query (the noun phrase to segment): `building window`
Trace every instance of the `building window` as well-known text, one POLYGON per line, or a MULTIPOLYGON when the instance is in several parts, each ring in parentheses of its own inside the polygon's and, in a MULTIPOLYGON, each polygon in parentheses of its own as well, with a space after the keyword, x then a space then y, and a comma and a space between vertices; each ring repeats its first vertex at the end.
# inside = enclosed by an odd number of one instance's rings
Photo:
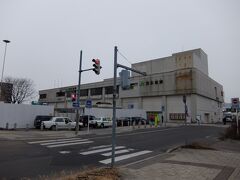
POLYGON ((102 87, 98 88, 96 88, 90 89, 90 92, 91 96, 98 95, 102 95, 102 87))
POLYGON ((147 86, 150 84, 148 80, 146 83, 147 86))
POLYGON ((48 94, 40 94, 40 99, 46 99, 47 95, 48 94))
POLYGON ((153 81, 150 81, 150 85, 153 85, 153 81))
POLYGON ((158 80, 155 80, 155 84, 158 84, 158 80))
POLYGON ((139 86, 144 86, 144 81, 140 81, 139 86))
POLYGON ((105 87, 105 94, 113 94, 113 86, 107 86, 109 87, 105 87))
POLYGON ((61 97, 65 96, 65 92, 61 91, 56 93, 56 97, 61 97))
POLYGON ((81 90, 80 91, 80 96, 88 96, 88 89, 83 89, 81 90))
POLYGON ((159 80, 159 83, 162 84, 163 82, 163 80, 159 80))

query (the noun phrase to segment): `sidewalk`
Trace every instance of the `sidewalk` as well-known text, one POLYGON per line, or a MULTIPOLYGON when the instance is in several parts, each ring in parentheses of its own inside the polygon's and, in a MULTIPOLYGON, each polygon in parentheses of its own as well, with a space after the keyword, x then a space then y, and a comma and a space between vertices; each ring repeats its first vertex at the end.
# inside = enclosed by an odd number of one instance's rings
POLYGON ((227 140, 228 141, 217 141, 211 145, 212 148, 216 148, 216 150, 211 150, 189 149, 183 148, 167 154, 160 154, 154 157, 138 163, 125 166, 120 170, 123 174, 123 179, 130 180, 130 179, 145 180, 149 179, 154 180, 176 180, 174 179, 183 180, 201 180, 205 179, 222 180, 226 179, 233 180, 240 180, 240 142, 227 140))
MULTIPOLYGON (((91 128, 90 129, 89 134, 86 128, 85 128, 81 130, 80 130, 77 136, 75 133, 75 131, 71 130, 58 130, 60 131, 45 130, 41 131, 40 129, 33 129, 25 130, 27 129, 7 130, 0 130, 0 139, 17 140, 39 139, 56 138, 68 138, 85 135, 91 134, 92 135, 102 135, 111 134, 112 132, 112 128, 95 129, 91 128)), ((137 124, 134 128, 131 126, 117 127, 116 129, 116 133, 129 132, 141 129, 152 129, 158 128, 173 127, 179 127, 184 125, 181 123, 166 123, 166 127, 165 124, 162 124, 158 127, 147 125, 146 127, 143 125, 138 126, 137 124)), ((223 127, 227 127, 227 125, 209 124, 202 124, 199 126, 210 126, 223 127)), ((194 124, 187 124, 187 126, 198 126, 200 125, 194 124)))

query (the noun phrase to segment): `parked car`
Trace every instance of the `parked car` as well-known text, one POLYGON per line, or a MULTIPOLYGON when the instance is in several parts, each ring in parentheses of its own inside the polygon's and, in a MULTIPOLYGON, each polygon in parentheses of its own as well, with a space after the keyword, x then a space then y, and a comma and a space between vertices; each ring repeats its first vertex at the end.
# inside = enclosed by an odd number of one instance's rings
MULTIPOLYGON (((47 121, 44 121, 43 123, 43 127, 47 129, 56 130, 56 128, 59 129, 75 129, 76 127, 76 122, 74 122, 68 118, 66 117, 52 117, 51 120, 47 121)), ((79 122, 79 130, 83 125, 83 123, 81 122, 79 122)))
POLYGON ((99 127, 104 128, 104 127, 108 127, 112 126, 112 119, 107 117, 100 117, 98 118, 94 118, 93 120, 89 121, 89 125, 92 127, 96 127, 95 128, 99 127))
POLYGON ((80 122, 84 123, 83 124, 83 127, 87 127, 88 125, 88 117, 89 119, 90 120, 96 119, 95 118, 95 116, 89 115, 89 118, 88 115, 82 115, 84 116, 80 116, 80 122))
POLYGON ((35 117, 34 123, 34 127, 38 129, 41 127, 41 123, 44 121, 48 121, 54 116, 44 115, 39 115, 35 117))
POLYGON ((119 117, 121 118, 117 118, 116 122, 117 120, 117 126, 128 126, 129 125, 131 121, 131 117, 119 117))

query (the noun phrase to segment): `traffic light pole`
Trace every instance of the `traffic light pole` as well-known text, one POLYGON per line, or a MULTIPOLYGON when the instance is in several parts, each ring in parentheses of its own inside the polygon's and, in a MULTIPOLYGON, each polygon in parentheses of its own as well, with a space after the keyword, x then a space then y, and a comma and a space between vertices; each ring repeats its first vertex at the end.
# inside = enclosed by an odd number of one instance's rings
POLYGON ((139 71, 128 67, 120 64, 117 64, 117 54, 118 50, 116 45, 114 48, 114 73, 113 90, 113 115, 112 132, 112 154, 111 163, 111 167, 113 167, 115 163, 115 156, 116 138, 116 102, 117 84, 117 68, 120 67, 137 73, 145 76, 148 75, 144 72, 141 72, 139 71))
POLYGON ((82 49, 80 52, 80 59, 79 70, 79 74, 78 87, 77 100, 78 108, 77 106, 76 121, 76 129, 75 134, 77 135, 79 131, 79 115, 80 111, 79 113, 80 109, 80 88, 81 80, 82 64, 82 49))

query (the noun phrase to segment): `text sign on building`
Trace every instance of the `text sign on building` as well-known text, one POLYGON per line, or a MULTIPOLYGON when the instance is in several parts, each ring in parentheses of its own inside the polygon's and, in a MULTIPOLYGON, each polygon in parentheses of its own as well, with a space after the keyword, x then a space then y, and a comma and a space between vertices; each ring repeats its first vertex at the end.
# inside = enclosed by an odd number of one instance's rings
POLYGON ((231 100, 232 104, 232 108, 239 108, 239 98, 232 98, 231 100))
POLYGON ((76 101, 75 100, 72 104, 73 107, 79 107, 79 103, 76 101))

